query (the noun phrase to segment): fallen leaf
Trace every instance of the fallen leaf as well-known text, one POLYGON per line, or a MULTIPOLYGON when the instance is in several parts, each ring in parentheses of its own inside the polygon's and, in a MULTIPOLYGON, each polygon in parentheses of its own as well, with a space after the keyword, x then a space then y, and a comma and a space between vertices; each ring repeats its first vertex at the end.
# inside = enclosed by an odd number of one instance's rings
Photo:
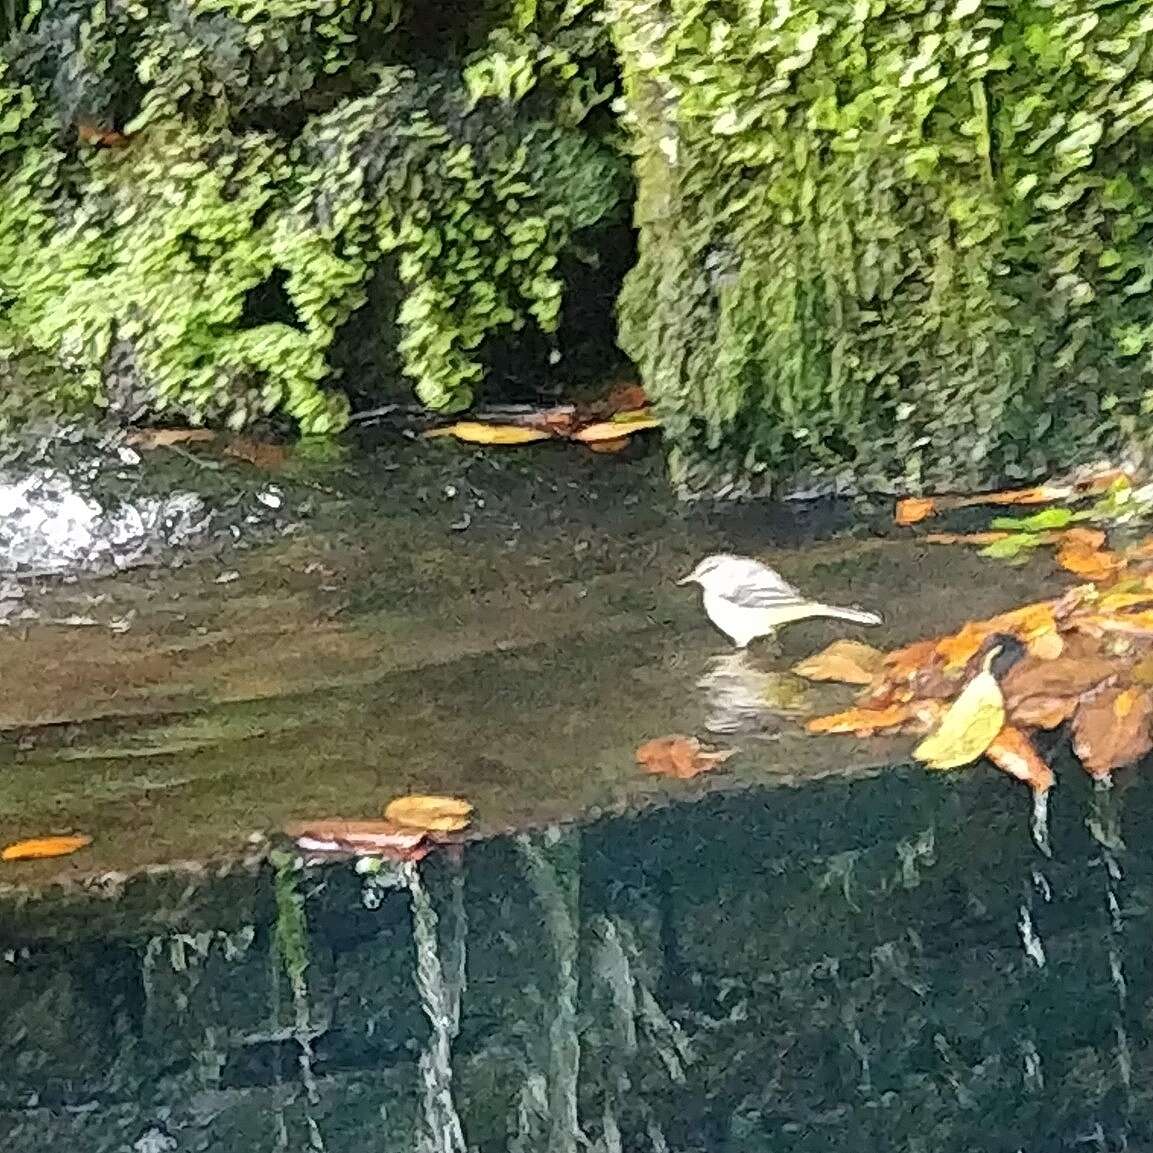
POLYGON ((634 382, 620 384, 611 389, 603 404, 604 410, 609 413, 616 413, 642 410, 648 407, 648 399, 642 385, 634 382))
POLYGON ((677 779, 689 779, 714 768, 732 756, 735 750, 706 750, 697 738, 683 735, 673 735, 647 741, 637 748, 635 756, 636 760, 648 773, 671 776, 677 779))
POLYGON ((913 756, 930 768, 943 770, 957 768, 970 764, 982 755, 1005 723, 1005 704, 999 684, 988 668, 999 649, 994 647, 986 656, 983 668, 967 684, 943 716, 937 728, 914 749, 913 756))
POLYGON ((615 454, 623 451, 627 449, 630 443, 628 436, 615 439, 587 442, 587 447, 594 452, 604 454, 615 454))
POLYGON ((386 819, 402 826, 433 832, 455 832, 463 830, 469 825, 474 806, 461 799, 441 796, 413 794, 394 799, 385 808, 384 815, 386 819))
POLYGON ((519 445, 553 438, 552 434, 545 429, 513 424, 491 424, 474 421, 461 421, 451 425, 427 430, 423 435, 426 439, 435 437, 450 436, 463 442, 485 445, 519 445))
POLYGON ((926 534, 917 538, 919 542, 924 543, 950 545, 961 544, 987 545, 1010 539, 1014 534, 1006 532, 998 532, 986 531, 969 533, 936 533, 926 534))
POLYGON ((1153 611, 1147 611, 1124 614, 1089 613, 1075 616, 1071 619, 1071 626, 1097 636, 1109 633, 1140 637, 1153 637, 1153 611))
POLYGON ((217 434, 211 430, 195 428, 156 428, 135 430, 127 434, 126 443, 145 450, 187 443, 204 443, 214 441, 217 434))
POLYGON ((937 650, 943 659, 946 670, 962 669, 976 656, 987 639, 994 634, 1003 633, 1014 637, 1026 644, 1044 635, 1056 632, 1057 624, 1052 602, 1047 601, 1030 604, 983 621, 969 622, 956 633, 942 638, 937 643, 937 650))
POLYGON ((915 717, 911 703, 896 703, 878 709, 854 708, 833 714, 810 719, 805 726, 808 731, 817 734, 851 734, 863 736, 878 732, 897 729, 915 717))
POLYGON ((819 652, 803 660, 793 667, 793 673, 813 681, 831 681, 850 684, 870 685, 882 671, 885 657, 882 652, 866 644, 851 640, 838 640, 819 652))
POLYGON ((277 471, 285 466, 290 456, 290 449, 288 445, 239 436, 231 439, 222 450, 225 456, 244 461, 264 471, 277 471))
POLYGON ((1099 583, 1113 579, 1127 564, 1126 559, 1114 553, 1076 543, 1064 543, 1059 549, 1056 555, 1056 561, 1062 568, 1092 582, 1099 583))
POLYGON ((1106 687, 1082 700, 1073 719, 1072 728, 1074 750, 1088 773, 1095 778, 1106 777, 1114 769, 1133 764, 1153 750, 1153 737, 1150 732, 1150 723, 1153 718, 1153 699, 1145 688, 1130 687, 1106 687))
POLYGON ((1034 793, 1046 793, 1053 787, 1055 780, 1053 771, 1041 756, 1028 736, 1018 728, 1005 725, 986 750, 984 755, 998 768, 1030 786, 1034 793))
POLYGON ((1153 603, 1153 589, 1146 589, 1139 591, 1128 591, 1124 589, 1116 589, 1112 591, 1102 593, 1093 606, 1100 613, 1111 614, 1142 605, 1153 603))
POLYGON ((1089 528, 1082 526, 1075 526, 1065 530, 1061 535, 1061 543, 1078 546, 1086 549, 1099 550, 1103 549, 1107 539, 1107 535, 1104 530, 1089 528))
POLYGON ((1042 634, 1032 638, 1026 643, 1026 648, 1029 655, 1039 660, 1050 661, 1060 657, 1065 648, 1065 641, 1061 634, 1056 632, 1042 634))
POLYGON ((383 856, 400 860, 418 860, 429 852, 425 830, 404 827, 391 820, 375 821, 353 821, 336 819, 296 822, 286 827, 287 834, 294 838, 299 848, 313 852, 342 853, 383 856))
POLYGON ((1056 729, 1072 717, 1080 700, 1076 697, 1035 696, 1024 699, 1008 707, 1009 718, 1016 724, 1029 728, 1048 730, 1056 729))
POLYGON ((896 524, 900 526, 912 526, 936 514, 936 504, 932 498, 905 498, 898 501, 895 509, 894 518, 896 524))
POLYGON ((1116 663, 1103 657, 1063 656, 1049 660, 1026 656, 1005 674, 1002 684, 1002 693, 1011 708, 1030 697, 1080 697, 1117 673, 1116 663))
POLYGON ((619 439, 623 436, 628 436, 637 432, 661 427, 661 421, 657 418, 641 414, 637 414, 629 421, 611 420, 593 423, 573 432, 572 438, 586 444, 591 442, 619 439))
POLYGON ((85 835, 71 835, 69 836, 52 836, 22 840, 8 845, 0 851, 0 860, 9 861, 34 860, 56 858, 72 854, 92 843, 92 837, 85 835))

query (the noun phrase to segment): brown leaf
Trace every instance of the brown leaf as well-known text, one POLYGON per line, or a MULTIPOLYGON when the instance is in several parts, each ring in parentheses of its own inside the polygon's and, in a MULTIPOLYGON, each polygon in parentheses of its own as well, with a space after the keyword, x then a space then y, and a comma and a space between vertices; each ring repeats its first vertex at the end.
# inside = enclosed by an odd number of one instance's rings
POLYGON ((969 533, 930 533, 917 538, 922 543, 949 545, 960 544, 983 545, 989 545, 1006 539, 1013 534, 1003 531, 985 531, 969 533))
POLYGON ((1153 609, 1140 612, 1115 614, 1094 613, 1078 614, 1071 619, 1071 626, 1095 636, 1107 634, 1117 634, 1136 637, 1153 638, 1153 609))
POLYGON ((431 832, 455 832, 465 829, 470 822, 474 806, 460 798, 415 794, 396 798, 385 807, 384 815, 386 820, 411 829, 419 829, 431 832))
POLYGON ((1075 526, 1060 531, 1060 536, 1062 545, 1068 544, 1092 550, 1103 550, 1107 537, 1105 530, 1090 528, 1083 526, 1075 526))
POLYGON ((267 441, 262 441, 247 437, 238 436, 231 439, 223 450, 223 455, 244 461, 261 470, 272 472, 283 468, 290 458, 291 451, 288 445, 267 441))
POLYGON ((881 671, 885 657, 883 653, 869 645, 851 640, 838 640, 795 665, 792 671, 798 675, 814 681, 832 681, 849 684, 870 685, 881 671))
POLYGON ((1055 729, 1068 720, 1077 709, 1079 697, 1033 696, 1024 699, 1009 707, 1009 716, 1014 723, 1023 727, 1047 730, 1055 729))
POLYGON ((1117 673, 1117 663, 1102 657, 1063 656, 1050 660, 1026 656, 1009 669, 1002 681, 1002 688, 1011 709, 1030 697, 1080 697, 1117 673))
POLYGON ((92 837, 85 835, 72 835, 70 836, 50 836, 23 840, 8 845, 0 851, 0 861, 14 861, 48 859, 70 855, 92 843, 92 837))
POLYGON ((406 827, 389 820, 361 821, 332 819, 296 822, 287 826, 285 832, 295 839, 300 848, 313 852, 381 856, 396 860, 419 860, 430 851, 425 830, 406 827))
POLYGON ((670 776, 677 779, 689 779, 714 768, 732 756, 735 750, 706 750, 697 738, 683 735, 673 735, 647 741, 637 748, 635 756, 636 760, 648 773, 670 776))
POLYGON ((101 128, 89 122, 83 121, 77 124, 77 134, 80 141, 88 145, 116 148, 125 146, 129 142, 129 138, 123 134, 114 130, 101 128))
POLYGON ((906 498, 898 501, 895 510, 894 519, 896 524, 900 526, 912 526, 936 514, 936 506, 933 498, 906 498))
POLYGON ((187 443, 206 443, 215 440, 217 434, 211 430, 196 428, 151 428, 135 430, 129 433, 126 438, 126 443, 145 450, 187 443))
POLYGON ((1114 769, 1135 763, 1153 749, 1153 737, 1150 733, 1150 723, 1153 718, 1153 698, 1145 688, 1131 687, 1107 687, 1083 699, 1074 717, 1072 728, 1074 750, 1088 773, 1095 778, 1106 777, 1114 769))
POLYGON ((985 751, 985 756, 998 768, 1019 780, 1028 784, 1035 793, 1047 793, 1055 783, 1053 771, 1040 755, 1028 736, 1018 728, 1006 725, 985 751))

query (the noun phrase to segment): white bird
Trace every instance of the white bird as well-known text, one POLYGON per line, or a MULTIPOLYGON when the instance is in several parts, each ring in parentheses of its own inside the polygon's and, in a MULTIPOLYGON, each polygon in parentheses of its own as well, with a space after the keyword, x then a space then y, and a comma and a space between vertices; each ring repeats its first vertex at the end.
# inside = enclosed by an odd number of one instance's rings
POLYGON ((883 620, 878 614, 864 610, 829 605, 808 599, 771 568, 751 558, 717 553, 703 559, 692 572, 676 583, 681 585, 696 583, 702 588, 704 608, 712 623, 740 649, 745 649, 754 639, 772 635, 781 626, 798 620, 816 617, 836 618, 864 625, 879 625, 883 620))

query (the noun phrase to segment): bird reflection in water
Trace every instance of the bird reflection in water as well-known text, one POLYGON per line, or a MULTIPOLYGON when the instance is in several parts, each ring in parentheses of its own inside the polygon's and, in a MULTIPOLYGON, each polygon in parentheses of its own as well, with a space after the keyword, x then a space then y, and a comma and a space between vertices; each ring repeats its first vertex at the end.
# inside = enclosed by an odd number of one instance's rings
POLYGON ((758 668, 746 650, 719 654, 711 658, 697 685, 705 694, 708 709, 706 727, 711 732, 721 734, 743 733, 765 737, 776 736, 787 722, 812 713, 814 705, 812 692, 807 683, 793 673, 758 668))

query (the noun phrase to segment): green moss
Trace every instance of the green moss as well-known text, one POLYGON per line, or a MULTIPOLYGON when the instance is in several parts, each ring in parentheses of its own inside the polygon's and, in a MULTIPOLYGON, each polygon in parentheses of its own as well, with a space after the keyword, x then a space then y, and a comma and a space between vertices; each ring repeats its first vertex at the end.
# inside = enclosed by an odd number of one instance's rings
POLYGON ((1149 248, 1153 233, 1153 172, 1145 158, 1153 141, 1151 3, 1018 2, 994 7, 972 0, 797 4, 774 8, 716 0, 610 0, 611 22, 624 69, 629 121, 638 152, 640 259, 620 302, 623 341, 667 415, 675 478, 689 489, 763 490, 779 483, 908 490, 974 485, 1145 447, 1153 318, 1149 248))
POLYGON ((121 405, 153 415, 242 426, 265 414, 283 413, 308 435, 341 427, 348 409, 327 359, 337 331, 363 301, 369 275, 386 254, 396 260, 401 282, 401 364, 428 406, 448 410, 466 407, 483 372, 476 351, 492 333, 532 321, 547 330, 555 326, 562 293, 556 266, 575 231, 600 221, 620 198, 626 175, 609 141, 585 122, 610 93, 597 79, 597 57, 604 47, 600 26, 544 3, 512 11, 473 55, 417 71, 390 60, 390 30, 403 13, 382 4, 347 5, 328 0, 106 6, 101 0, 63 0, 34 10, 0 53, 0 172, 8 191, 0 207, 0 358, 38 352, 80 380, 93 404, 121 405), (279 278, 292 305, 285 316, 253 318, 252 295, 279 278), (78 139, 77 124, 123 132, 128 142, 110 148, 78 139), (109 383, 126 361, 131 381, 109 383))

